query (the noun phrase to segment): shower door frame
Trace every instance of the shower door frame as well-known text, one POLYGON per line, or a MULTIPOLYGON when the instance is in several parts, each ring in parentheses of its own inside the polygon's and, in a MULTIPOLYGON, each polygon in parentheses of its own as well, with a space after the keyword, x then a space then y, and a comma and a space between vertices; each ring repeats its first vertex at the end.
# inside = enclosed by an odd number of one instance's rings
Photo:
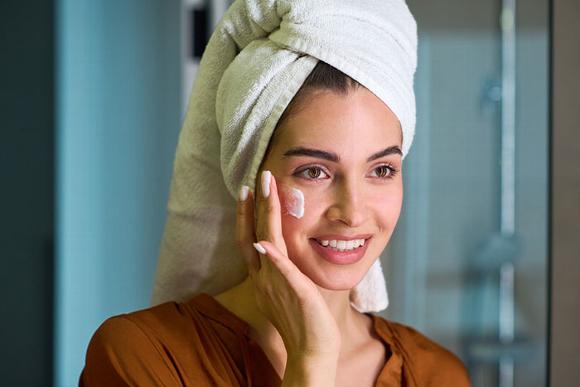
POLYGON ((567 386, 580 380, 580 298, 580 124, 580 48, 577 43, 580 36, 580 2, 576 0, 551 0, 550 5, 551 22, 550 29, 550 75, 551 79, 550 114, 551 133, 549 146, 550 158, 550 183, 549 272, 549 296, 548 353, 548 380, 550 386, 567 386))

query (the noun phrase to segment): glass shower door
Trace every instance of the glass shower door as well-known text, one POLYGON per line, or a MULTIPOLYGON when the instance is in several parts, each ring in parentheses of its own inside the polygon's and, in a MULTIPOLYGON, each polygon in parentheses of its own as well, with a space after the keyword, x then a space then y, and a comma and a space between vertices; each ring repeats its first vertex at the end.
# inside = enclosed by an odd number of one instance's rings
POLYGON ((466 2, 451 0, 432 2, 409 0, 408 4, 417 20, 419 31, 419 59, 415 85, 417 100, 417 126, 414 144, 404 164, 405 191, 404 208, 396 231, 383 257, 391 301, 386 317, 415 327, 459 355, 468 367, 474 386, 542 386, 546 384, 547 354, 548 158, 548 0, 518 3, 514 0, 466 2))

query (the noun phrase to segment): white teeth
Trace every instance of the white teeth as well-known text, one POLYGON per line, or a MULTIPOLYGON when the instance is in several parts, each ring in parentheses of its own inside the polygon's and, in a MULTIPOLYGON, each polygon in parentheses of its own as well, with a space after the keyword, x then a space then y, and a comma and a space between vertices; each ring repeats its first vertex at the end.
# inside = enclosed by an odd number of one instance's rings
POLYGON ((365 240, 363 239, 357 239, 355 240, 346 241, 344 240, 319 240, 319 243, 323 246, 327 247, 329 246, 337 250, 342 251, 348 251, 359 247, 364 246, 365 240))

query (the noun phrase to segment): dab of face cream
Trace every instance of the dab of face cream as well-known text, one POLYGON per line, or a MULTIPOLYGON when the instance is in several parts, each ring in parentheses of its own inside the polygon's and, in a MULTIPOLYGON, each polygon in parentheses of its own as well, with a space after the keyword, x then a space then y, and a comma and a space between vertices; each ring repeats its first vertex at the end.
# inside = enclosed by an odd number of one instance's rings
POLYGON ((304 214, 304 195, 302 191, 298 189, 294 188, 286 188, 285 191, 286 197, 285 204, 285 209, 287 213, 297 218, 302 218, 304 214))

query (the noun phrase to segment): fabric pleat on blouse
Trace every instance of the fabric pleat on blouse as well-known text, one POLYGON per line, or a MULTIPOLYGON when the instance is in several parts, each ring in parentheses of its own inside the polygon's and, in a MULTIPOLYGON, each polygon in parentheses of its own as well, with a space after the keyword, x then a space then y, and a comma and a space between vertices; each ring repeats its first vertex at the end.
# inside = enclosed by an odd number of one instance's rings
MULTIPOLYGON (((221 387, 244 386, 268 387, 281 385, 281 379, 260 346, 250 338, 250 326, 209 295, 203 293, 184 303, 170 302, 139 311, 109 318, 97 330, 90 341, 86 357, 86 363, 79 380, 79 386, 217 386, 221 387)), ((368 314, 372 318, 374 332, 383 342, 387 350, 387 360, 376 381, 376 386, 394 386, 422 387, 431 386, 462 387, 470 385, 464 365, 455 355, 410 327, 389 321, 373 314, 368 314)))

